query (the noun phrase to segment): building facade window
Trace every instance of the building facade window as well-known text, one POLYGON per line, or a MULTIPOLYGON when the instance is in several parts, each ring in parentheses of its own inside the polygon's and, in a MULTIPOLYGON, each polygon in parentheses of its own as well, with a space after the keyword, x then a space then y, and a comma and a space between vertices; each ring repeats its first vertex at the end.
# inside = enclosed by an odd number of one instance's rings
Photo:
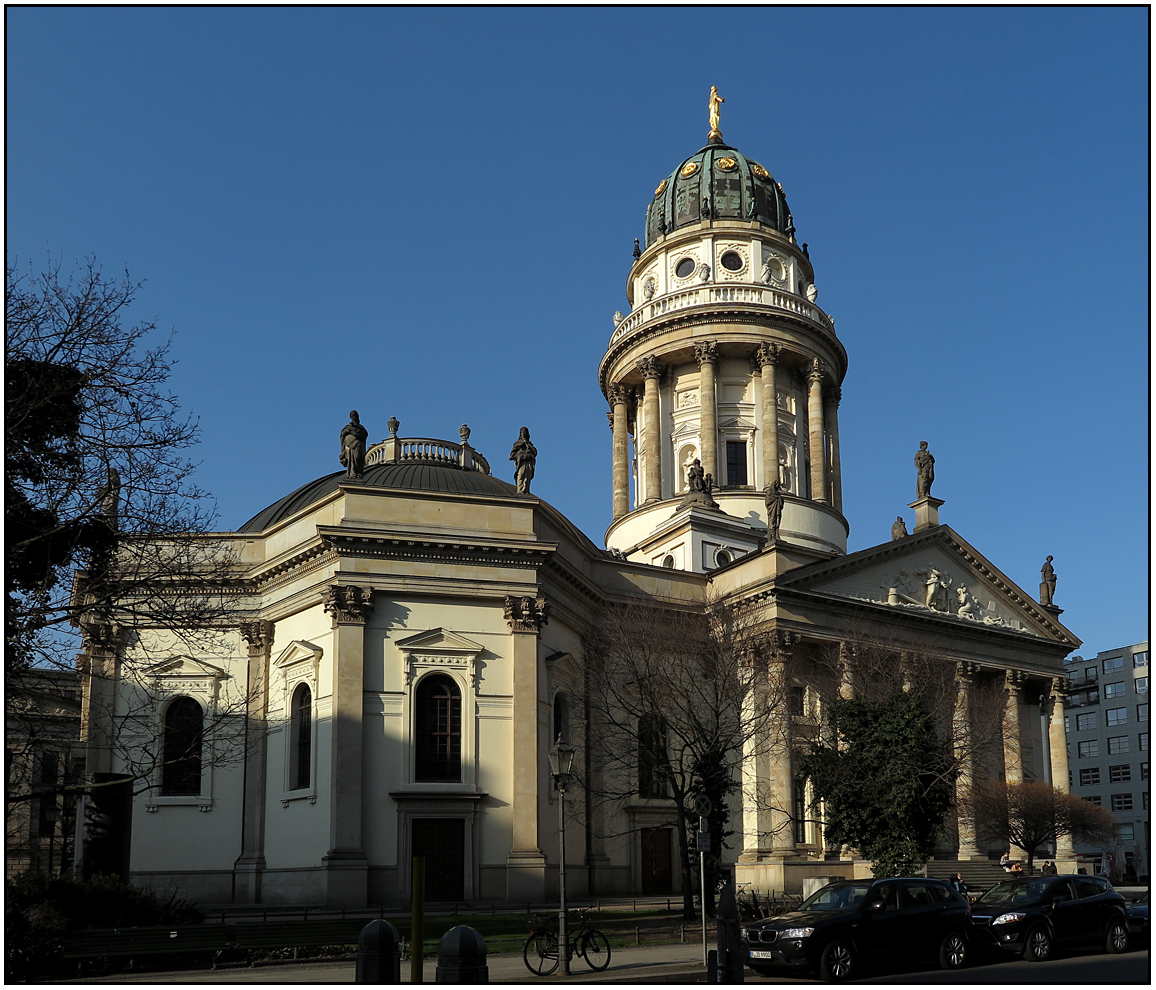
POLYGON ((307 684, 302 683, 297 686, 292 697, 290 725, 291 737, 290 772, 290 789, 309 788, 311 780, 312 731, 312 701, 311 690, 307 684))
POLYGON ((1077 731, 1085 731, 1097 728, 1097 713, 1093 712, 1078 714, 1076 723, 1077 731))
POLYGON ((1107 709, 1105 713, 1106 717, 1106 725, 1111 726, 1115 726, 1127 723, 1127 708, 1122 708, 1107 709))
POLYGON ((639 796, 647 798, 661 798, 667 796, 668 761, 666 728, 661 719, 656 717, 644 717, 639 719, 638 736, 638 780, 639 796))
POLYGON ((1109 781, 1114 783, 1119 782, 1126 782, 1131 780, 1131 772, 1130 765, 1113 765, 1109 767, 1109 781))
POLYGON ((727 482, 729 486, 743 486, 748 485, 746 444, 741 441, 726 441, 727 463, 727 482))
POLYGON ((566 696, 562 691, 555 694, 553 709, 553 738, 552 743, 562 742, 568 744, 570 743, 569 711, 569 704, 566 696))
POLYGON ((1093 739, 1078 742, 1078 756, 1081 758, 1090 758, 1099 756, 1098 740, 1093 739))
POLYGON ((415 780, 431 782, 455 782, 461 780, 461 691, 451 677, 439 674, 426 677, 419 683, 416 698, 415 741, 415 780))
POLYGON ((1134 668, 1144 667, 1148 667, 1148 651, 1141 651, 1133 654, 1133 664, 1134 668))
POLYGON ((1148 693, 1148 677, 1146 676, 1135 678, 1134 683, 1135 692, 1138 694, 1144 694, 1148 693))
POLYGON ((1135 836, 1133 823, 1124 823, 1119 826, 1119 839, 1126 842, 1134 841, 1135 836))
POLYGON ((1125 692, 1125 682, 1120 681, 1106 684, 1103 687, 1104 697, 1107 699, 1122 696, 1125 692))
POLYGON ((1144 810, 1149 810, 1149 791, 1142 792, 1142 804, 1144 810))
POLYGON ((1133 809, 1133 797, 1131 793, 1123 794, 1112 794, 1110 798, 1110 807, 1113 812, 1128 811, 1133 809))
POLYGON ((1149 708, 1148 703, 1137 705, 1137 722, 1147 722, 1149 719, 1149 708))
POLYGON ((1149 779, 1149 766, 1148 762, 1142 762, 1140 766, 1140 779, 1145 780, 1149 779))
POLYGON ((1127 753, 1129 752, 1129 737, 1125 736, 1116 736, 1112 737, 1108 737, 1108 754, 1113 755, 1127 753))
POLYGON ((1149 747, 1149 732, 1143 732, 1139 734, 1139 752, 1148 751, 1149 747))
POLYGON ((806 788, 805 781, 796 779, 793 790, 794 802, 794 838, 796 843, 806 843, 807 839, 806 802, 806 788))
POLYGON ((1102 661, 1102 668, 1105 673, 1112 671, 1118 670, 1123 668, 1123 656, 1116 656, 1118 657, 1107 658, 1102 661))
POLYGON ((169 704, 165 710, 163 724, 163 759, 161 789, 161 795, 199 795, 201 791, 203 728, 203 709, 194 699, 186 697, 178 697, 169 704))
POLYGON ((1088 682, 1096 682, 1098 679, 1098 667, 1090 667, 1085 669, 1085 680, 1088 682))
POLYGON ((1096 795, 1094 796, 1087 796, 1082 799, 1096 805, 1101 805, 1101 796, 1096 795))
POLYGON ((1098 767, 1084 768, 1080 769, 1080 786, 1096 785, 1100 782, 1100 771, 1098 767))

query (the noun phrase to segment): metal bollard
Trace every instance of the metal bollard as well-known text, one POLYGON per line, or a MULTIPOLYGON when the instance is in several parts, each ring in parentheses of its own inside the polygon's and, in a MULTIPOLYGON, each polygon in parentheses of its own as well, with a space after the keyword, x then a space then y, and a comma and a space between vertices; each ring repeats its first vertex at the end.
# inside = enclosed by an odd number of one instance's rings
POLYGON ((438 948, 438 960, 435 977, 436 983, 488 983, 487 951, 484 938, 479 932, 465 925, 460 925, 451 929, 441 938, 438 948))
POLYGON ((390 923, 383 920, 374 920, 364 927, 358 937, 355 983, 400 983, 401 952, 399 931, 390 923))
POLYGON ((745 976, 746 948, 741 939, 741 933, 739 925, 739 915, 735 893, 733 876, 728 876, 725 885, 718 898, 716 910, 717 934, 717 949, 715 963, 717 970, 716 978, 711 982, 726 983, 743 983, 745 976))

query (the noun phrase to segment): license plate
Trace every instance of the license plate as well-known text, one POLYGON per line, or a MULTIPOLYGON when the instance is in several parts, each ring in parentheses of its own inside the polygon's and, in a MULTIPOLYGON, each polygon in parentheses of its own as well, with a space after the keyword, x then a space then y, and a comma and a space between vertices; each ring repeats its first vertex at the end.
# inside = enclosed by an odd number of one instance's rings
POLYGON ((773 959, 775 954, 774 952, 766 950, 750 950, 749 954, 751 958, 760 959, 773 959))

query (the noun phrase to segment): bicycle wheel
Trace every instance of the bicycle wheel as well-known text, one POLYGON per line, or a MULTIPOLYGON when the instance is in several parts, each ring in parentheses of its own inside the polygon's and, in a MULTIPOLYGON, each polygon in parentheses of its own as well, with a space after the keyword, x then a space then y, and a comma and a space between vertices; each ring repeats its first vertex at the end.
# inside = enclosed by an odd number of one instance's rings
POLYGON ((600 971, 606 969, 609 964, 611 956, 611 951, 608 940, 604 934, 596 930, 592 930, 583 935, 578 947, 578 954, 582 956, 591 970, 600 971))
POLYGON ((523 956, 526 967, 533 973, 540 976, 547 976, 553 973, 558 965, 559 959, 557 938, 554 934, 547 932, 541 932, 531 935, 524 944, 523 956))

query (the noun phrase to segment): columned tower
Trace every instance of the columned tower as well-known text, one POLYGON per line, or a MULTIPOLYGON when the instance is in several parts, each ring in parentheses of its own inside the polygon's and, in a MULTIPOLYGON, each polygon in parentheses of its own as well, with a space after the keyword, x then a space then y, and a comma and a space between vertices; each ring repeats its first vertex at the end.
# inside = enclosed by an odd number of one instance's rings
POLYGON ((842 508, 837 409, 848 360, 830 318, 815 303, 817 292, 806 245, 799 246, 784 191, 764 167, 723 142, 712 93, 712 128, 708 143, 659 183, 646 215, 645 240, 626 281, 630 314, 618 321, 599 369, 600 385, 610 405, 613 467, 613 519, 605 540, 633 560, 688 570, 711 570, 766 544, 768 533, 764 492, 777 477, 786 491, 777 540, 823 557, 846 553, 847 527, 842 508), (710 482, 695 481, 696 459, 710 482))

